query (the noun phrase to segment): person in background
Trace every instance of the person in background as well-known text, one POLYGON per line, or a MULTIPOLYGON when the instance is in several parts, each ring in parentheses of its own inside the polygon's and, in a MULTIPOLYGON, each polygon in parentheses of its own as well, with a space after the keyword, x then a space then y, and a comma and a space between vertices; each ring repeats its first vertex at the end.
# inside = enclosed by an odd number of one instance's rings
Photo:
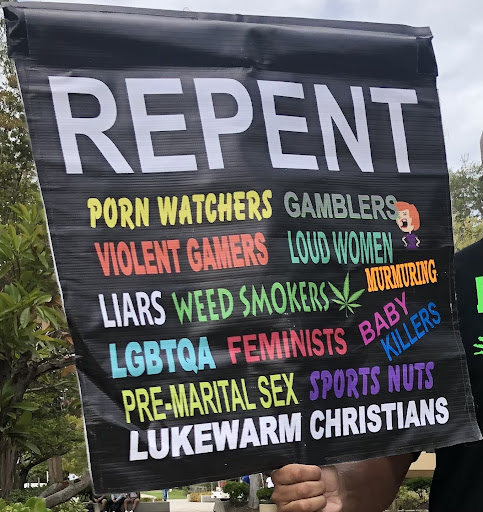
MULTIPOLYGON (((385 510, 393 501, 410 465, 417 456, 409 453, 388 457, 324 467, 296 464, 291 464, 271 473, 275 488, 272 499, 278 506, 279 512, 379 512, 385 510)), ((483 348, 478 341, 483 342, 483 239, 455 254, 455 278, 457 302, 461 335, 466 354, 471 385, 476 408, 476 416, 481 430, 483 426, 483 348)), ((429 512, 468 512, 481 510, 481 483, 483 479, 483 440, 436 450, 436 467, 431 486, 429 512)))
POLYGON ((167 501, 168 497, 168 489, 163 489, 163 500, 166 501, 167 501))
POLYGON ((137 506, 140 501, 140 492, 136 492, 132 491, 133 492, 128 492, 126 497, 124 501, 124 511, 127 512, 134 512, 137 506))
POLYGON ((124 493, 113 493, 112 495, 111 493, 111 498, 108 502, 106 508, 106 512, 121 512, 123 503, 126 496, 124 493))
POLYGON ((101 495, 92 495, 91 498, 88 503, 87 502, 86 509, 90 512, 95 512, 95 504, 99 504, 99 512, 105 512, 108 501, 108 498, 103 494, 101 495))

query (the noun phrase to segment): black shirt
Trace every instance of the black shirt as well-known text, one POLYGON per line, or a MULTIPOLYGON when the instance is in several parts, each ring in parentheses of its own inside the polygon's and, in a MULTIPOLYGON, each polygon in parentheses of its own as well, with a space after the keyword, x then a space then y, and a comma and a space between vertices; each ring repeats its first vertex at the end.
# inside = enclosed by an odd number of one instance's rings
MULTIPOLYGON (((430 496, 430 512, 475 512, 483 509, 483 441, 479 441, 436 450, 436 466, 430 496)), ((455 271, 457 303, 461 334, 466 354, 472 390, 475 402, 476 413, 479 426, 483 431, 483 313, 479 313, 477 308, 478 300, 476 278, 483 275, 483 239, 455 254, 455 271), (481 343, 482 348, 474 346, 481 343)))

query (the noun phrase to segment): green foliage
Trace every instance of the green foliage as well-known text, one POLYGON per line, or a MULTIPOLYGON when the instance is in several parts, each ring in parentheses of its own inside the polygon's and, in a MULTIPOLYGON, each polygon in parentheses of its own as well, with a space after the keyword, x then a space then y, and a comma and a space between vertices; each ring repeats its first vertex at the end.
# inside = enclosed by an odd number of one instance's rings
POLYGON ((89 485, 88 487, 81 492, 76 495, 76 498, 81 502, 88 502, 92 497, 94 493, 93 492, 92 485, 89 485))
POLYGON ((46 482, 46 474, 48 470, 48 465, 47 461, 40 463, 35 465, 29 472, 26 481, 31 483, 40 481, 41 482, 46 482))
POLYGON ((17 357, 26 352, 30 352, 34 360, 43 358, 58 350, 65 343, 57 337, 66 326, 62 311, 53 269, 53 265, 47 240, 47 235, 42 206, 40 201, 30 205, 29 210, 24 204, 11 208, 17 213, 17 221, 6 226, 0 233, 0 324, 0 359, 7 360, 17 357))
POLYGON ((248 497, 250 488, 248 484, 244 482, 229 481, 225 483, 223 487, 223 491, 229 495, 229 500, 230 504, 235 505, 240 505, 245 502, 246 502, 248 497))
POLYGON ((404 486, 410 490, 416 492, 420 497, 422 499, 429 494, 430 489, 432 480, 432 478, 428 477, 417 477, 415 478, 409 478, 404 481, 404 486))
POLYGON ((201 502, 201 496, 206 495, 211 495, 211 492, 195 492, 189 494, 189 502, 201 502))
POLYGON ((71 499, 71 500, 68 501, 57 506, 53 507, 52 512, 86 512, 86 510, 84 504, 80 501, 75 501, 71 499))
MULTIPOLYGON (((66 405, 66 395, 74 393, 76 382, 60 375, 64 357, 72 353, 72 347, 68 340, 66 325, 56 281, 42 205, 37 187, 22 103, 14 68, 6 54, 3 25, 0 24, 0 276, 0 496, 7 497, 14 486, 21 486, 30 469, 47 457, 53 446, 52 438, 54 415, 46 419, 43 403, 55 410, 57 417, 73 412, 66 405), (40 395, 45 388, 55 389, 58 395, 42 400, 40 395), (64 405, 59 410, 55 407, 61 399, 64 405), (26 392, 36 386, 37 392, 26 392)), ((60 454, 73 445, 62 441, 55 454, 60 454)), ((72 428, 72 422, 65 420, 63 426, 72 428)), ((74 397, 69 403, 75 403, 74 397)))
MULTIPOLYGON (((55 356, 69 353, 72 347, 64 340, 65 324, 51 260, 42 208, 39 199, 28 207, 21 205, 11 208, 16 214, 16 220, 0 230, 0 434, 0 444, 9 443, 21 452, 41 456, 41 451, 34 438, 45 440, 43 435, 34 435, 38 424, 32 420, 41 405, 32 395, 28 400, 25 394, 31 383, 42 376, 42 370, 37 374, 36 370, 43 362, 51 360, 55 356)), ((47 399, 46 404, 52 407, 52 401, 47 399)), ((51 424, 44 431, 51 431, 51 424)), ((10 473, 16 468, 9 468, 10 473)))
POLYGON ((398 510, 425 510, 428 508, 429 496, 425 491, 421 497, 417 492, 416 492, 407 488, 405 485, 402 485, 399 490, 396 501, 397 503, 398 510))
POLYGON ((454 215, 458 218, 464 219, 472 216, 483 217, 483 165, 476 163, 471 163, 464 160, 460 168, 450 173, 450 182, 452 205, 454 211, 454 215))
POLYGON ((77 422, 75 437, 70 445, 68 453, 63 456, 63 468, 70 473, 81 475, 88 468, 87 453, 83 432, 82 421, 79 417, 75 419, 80 422, 81 428, 77 422))
POLYGON ((480 164, 463 161, 461 167, 457 170, 450 173, 450 188, 452 207, 453 224, 454 244, 457 251, 480 239, 483 234, 483 166, 480 164))
POLYGON ((26 502, 29 498, 33 497, 37 497, 45 488, 45 486, 38 486, 40 487, 35 487, 19 489, 16 489, 11 492, 8 498, 8 501, 13 503, 16 502, 26 502))
POLYGON ((476 217, 472 217, 462 220, 453 217, 453 233, 455 250, 456 252, 464 248, 481 239, 483 235, 483 220, 476 217))
MULTIPOLYGON (((40 458, 47 459, 56 455, 62 455, 74 449, 81 451, 85 458, 84 434, 80 425, 81 421, 79 418, 65 413, 62 409, 55 410, 53 404, 50 408, 42 408, 34 414, 35 421, 28 427, 27 434, 30 442, 38 448, 40 458)), ((22 462, 25 465, 32 461, 38 460, 35 452, 24 452, 22 462)), ((87 466, 81 467, 77 473, 82 473, 87 466)))
POLYGON ((18 203, 29 204, 36 188, 34 177, 34 167, 30 148, 30 144, 20 92, 12 62, 7 57, 3 22, 0 28, 0 133, 0 224, 5 224, 14 218, 16 213, 10 208, 18 203))
MULTIPOLYGON (((16 224, 10 224, 0 231, 0 358, 14 370, 16 363, 23 354, 29 354, 31 361, 41 360, 66 347, 66 343, 58 337, 65 328, 65 321, 62 311, 53 269, 53 265, 48 246, 46 230, 41 203, 36 202, 28 209, 22 204, 14 208, 18 217, 16 224)), ((14 393, 12 383, 7 380, 3 385, 0 395, 0 407, 5 406, 14 393)), ((24 411, 36 410, 35 406, 28 402, 16 402, 13 408, 17 417, 24 411)))
POLYGON ((339 311, 345 310, 346 318, 349 310, 354 315, 354 309, 362 306, 355 302, 360 296, 364 293, 365 289, 358 290, 351 295, 350 290, 349 273, 347 273, 344 282, 343 286, 343 290, 341 291, 331 283, 328 283, 332 291, 336 297, 335 300, 333 297, 332 301, 340 306, 339 311))
POLYGON ((265 487, 261 487, 261 488, 257 490, 257 496, 260 501, 271 501, 271 498, 274 490, 273 486, 272 488, 265 487))
POLYGON ((34 482, 38 478, 45 479, 46 464, 41 461, 57 455, 63 455, 63 469, 68 473, 82 474, 88 466, 85 445, 82 419, 80 418, 79 401, 75 376, 70 373, 64 376, 58 371, 44 375, 37 380, 37 387, 30 389, 25 396, 30 401, 38 405, 38 409, 32 413, 32 423, 25 429, 30 442, 38 448, 38 453, 28 450, 22 450, 18 466, 21 472, 29 470, 34 482))
POLYGON ((45 504, 45 500, 40 498, 33 497, 29 499, 24 503, 8 503, 0 498, 0 510, 3 512, 52 512, 51 509, 47 508, 45 504))

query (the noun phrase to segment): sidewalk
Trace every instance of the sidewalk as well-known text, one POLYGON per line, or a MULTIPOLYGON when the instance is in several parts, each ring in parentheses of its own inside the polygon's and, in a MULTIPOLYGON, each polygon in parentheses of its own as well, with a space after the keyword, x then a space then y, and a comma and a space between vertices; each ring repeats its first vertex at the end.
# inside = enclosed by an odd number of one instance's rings
POLYGON ((169 499, 168 501, 170 504, 170 512, 212 512, 214 508, 215 502, 200 503, 202 502, 188 502, 187 499, 169 499))
MULTIPOLYGON (((170 506, 170 512, 213 512, 215 502, 208 502, 204 503, 198 502, 188 502, 187 499, 168 499, 170 506)), ((149 496, 149 493, 141 493, 141 496, 149 496)))

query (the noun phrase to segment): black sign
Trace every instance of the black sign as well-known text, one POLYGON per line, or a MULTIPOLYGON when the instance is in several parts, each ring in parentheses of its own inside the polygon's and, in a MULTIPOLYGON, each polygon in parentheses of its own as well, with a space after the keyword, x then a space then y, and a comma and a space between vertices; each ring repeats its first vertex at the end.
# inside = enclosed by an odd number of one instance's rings
POLYGON ((429 30, 401 26, 52 4, 6 6, 10 54, 16 60, 67 316, 74 339, 93 478, 97 491, 162 488, 268 470, 292 461, 321 464, 399 453, 478 439, 463 350, 455 327, 451 222, 447 172, 435 79, 436 69, 429 30))

